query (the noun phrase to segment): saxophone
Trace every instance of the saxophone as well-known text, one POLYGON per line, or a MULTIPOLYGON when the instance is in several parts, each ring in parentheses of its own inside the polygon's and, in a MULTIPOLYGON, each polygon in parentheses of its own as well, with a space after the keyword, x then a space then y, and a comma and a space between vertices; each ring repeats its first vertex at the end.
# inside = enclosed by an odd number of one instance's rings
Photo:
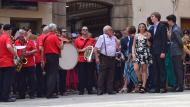
MULTIPOLYGON (((14 61, 16 66, 16 71, 19 72, 20 72, 23 66, 23 65, 28 63, 28 60, 26 58, 26 46, 23 50, 22 48, 22 55, 18 58, 19 57, 15 58, 14 57, 14 61)), ((25 45, 27 45, 27 42, 25 42, 25 45)))

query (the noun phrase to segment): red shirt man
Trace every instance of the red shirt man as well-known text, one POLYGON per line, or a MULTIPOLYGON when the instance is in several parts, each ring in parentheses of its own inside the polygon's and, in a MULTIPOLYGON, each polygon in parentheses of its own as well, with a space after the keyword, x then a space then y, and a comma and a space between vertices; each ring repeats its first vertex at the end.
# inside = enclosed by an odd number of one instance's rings
POLYGON ((37 51, 35 55, 35 60, 36 64, 40 63, 42 61, 42 57, 40 49, 40 46, 43 46, 43 39, 44 39, 46 35, 45 34, 41 34, 37 39, 36 43, 36 47, 37 51))
MULTIPOLYGON (((27 52, 28 52, 32 51, 36 49, 36 47, 33 41, 31 40, 29 40, 25 43, 21 42, 23 41, 17 40, 16 39, 15 46, 21 46, 26 45, 26 52, 26 56, 25 56, 28 62, 26 63, 28 64, 24 64, 23 67, 30 67, 35 66, 34 55, 35 54, 27 54, 27 52)), ((23 53, 23 49, 19 49, 21 50, 17 50, 17 53, 19 57, 21 57, 23 53)))
POLYGON ((0 38, 0 67, 14 67, 15 65, 13 61, 13 54, 8 50, 7 45, 11 45, 12 47, 12 41, 8 33, 7 32, 3 32, 3 33, 0 38))
MULTIPOLYGON (((81 36, 79 36, 75 41, 74 43, 77 49, 83 49, 89 46, 94 46, 95 44, 95 40, 91 37, 90 36, 87 38, 85 38, 81 36)), ((84 50, 83 52, 79 52, 79 54, 78 61, 81 62, 87 62, 84 58, 84 50)))
POLYGON ((44 54, 60 54, 60 47, 62 43, 62 42, 57 36, 54 32, 49 32, 47 35, 47 37, 44 37, 43 42, 44 40, 44 45, 43 43, 44 49, 44 54))

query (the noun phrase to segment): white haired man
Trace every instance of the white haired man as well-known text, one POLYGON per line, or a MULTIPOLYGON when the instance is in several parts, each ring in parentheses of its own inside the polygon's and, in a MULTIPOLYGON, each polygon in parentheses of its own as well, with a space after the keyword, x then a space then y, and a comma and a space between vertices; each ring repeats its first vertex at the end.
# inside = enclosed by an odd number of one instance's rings
POLYGON ((95 48, 96 63, 99 64, 100 64, 100 69, 98 81, 98 90, 97 94, 100 95, 102 95, 104 92, 105 88, 108 89, 106 90, 108 94, 116 94, 115 90, 114 92, 113 89, 114 72, 115 70, 115 60, 116 50, 118 46, 117 44, 116 37, 115 37, 111 26, 107 25, 103 28, 103 30, 104 34, 99 36, 99 37, 96 43, 95 48), (105 84, 106 82, 106 87, 103 86, 105 86, 104 82, 105 84))
POLYGON ((59 62, 59 57, 60 51, 63 47, 63 39, 59 38, 58 37, 56 34, 57 30, 57 26, 54 24, 52 23, 48 25, 49 30, 49 34, 48 32, 47 35, 43 40, 44 53, 46 60, 45 68, 46 72, 46 80, 47 86, 46 97, 49 98, 58 98, 58 96, 53 93, 55 92, 58 78, 59 62))

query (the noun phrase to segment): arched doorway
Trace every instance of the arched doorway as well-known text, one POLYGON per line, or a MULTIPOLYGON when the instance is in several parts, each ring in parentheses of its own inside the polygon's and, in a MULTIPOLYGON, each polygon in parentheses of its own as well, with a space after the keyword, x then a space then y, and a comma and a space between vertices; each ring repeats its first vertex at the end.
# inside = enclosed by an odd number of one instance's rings
POLYGON ((78 32, 82 26, 87 26, 92 34, 93 36, 97 36, 101 34, 103 26, 110 24, 111 24, 111 20, 110 20, 112 5, 107 3, 95 1, 91 1, 81 0, 82 1, 77 1, 67 2, 67 10, 66 8, 67 16, 67 28, 72 32, 78 32))

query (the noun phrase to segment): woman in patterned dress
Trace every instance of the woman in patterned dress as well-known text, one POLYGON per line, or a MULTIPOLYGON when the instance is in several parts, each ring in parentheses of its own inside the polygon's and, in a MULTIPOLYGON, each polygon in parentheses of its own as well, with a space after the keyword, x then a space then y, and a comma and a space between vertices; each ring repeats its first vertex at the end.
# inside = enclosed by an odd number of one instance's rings
MULTIPOLYGON (((150 53, 150 45, 151 45, 149 41, 149 40, 151 36, 151 35, 147 30, 146 25, 144 23, 140 23, 138 27, 138 34, 135 35, 133 45, 132 54, 134 62, 134 69, 137 75, 138 75, 140 70, 139 70, 141 66, 142 76, 142 86, 139 87, 139 91, 140 93, 144 93, 145 91, 146 84, 148 76, 148 70, 147 72, 148 64, 152 63, 152 57, 150 53)), ((140 78, 137 79, 140 80, 140 78)))

